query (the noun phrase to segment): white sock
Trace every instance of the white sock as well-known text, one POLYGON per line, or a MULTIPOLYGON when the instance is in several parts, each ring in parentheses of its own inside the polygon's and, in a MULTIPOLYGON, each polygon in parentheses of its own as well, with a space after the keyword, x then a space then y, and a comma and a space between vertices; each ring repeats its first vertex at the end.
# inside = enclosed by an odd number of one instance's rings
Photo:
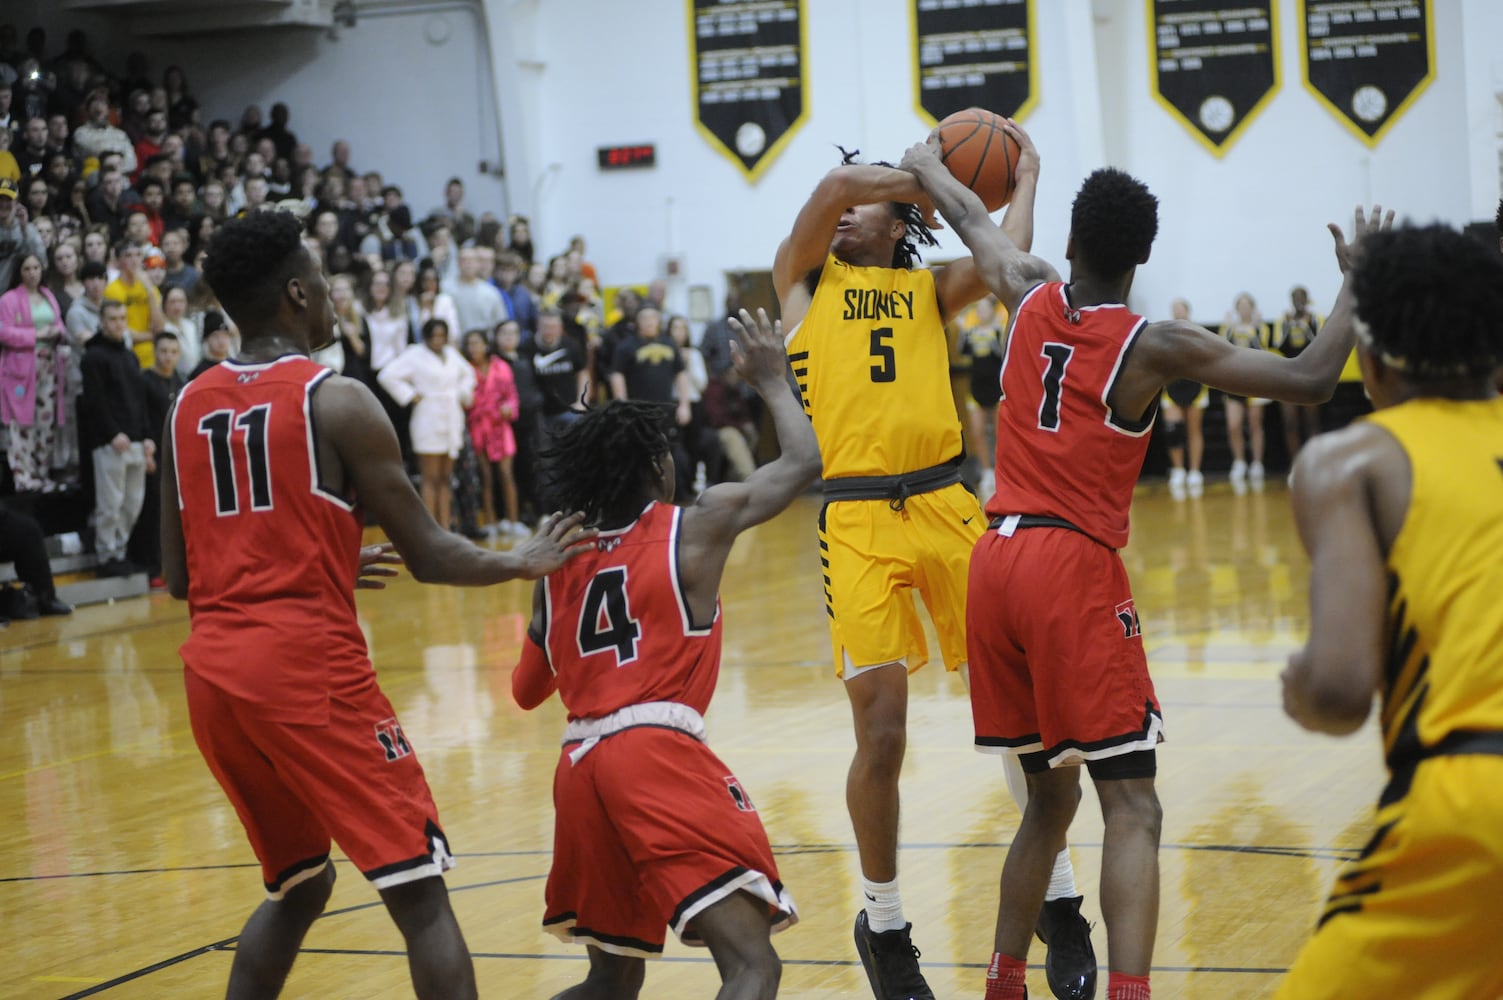
POLYGON ((1059 852, 1055 860, 1048 888, 1045 895, 1046 902, 1064 898, 1070 898, 1079 895, 1075 884, 1073 867, 1068 846, 1059 852))
POLYGON ((897 879, 887 882, 874 882, 862 877, 866 913, 871 931, 878 933, 893 930, 901 930, 906 924, 903 915, 901 898, 897 879))

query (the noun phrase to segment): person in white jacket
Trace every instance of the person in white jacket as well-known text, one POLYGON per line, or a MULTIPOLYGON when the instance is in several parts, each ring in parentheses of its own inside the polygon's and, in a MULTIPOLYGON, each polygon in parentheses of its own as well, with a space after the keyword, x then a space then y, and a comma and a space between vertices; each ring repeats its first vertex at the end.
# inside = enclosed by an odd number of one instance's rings
POLYGON ((472 404, 475 385, 474 369, 450 343, 450 328, 444 320, 433 317, 422 325, 422 344, 411 345, 378 372, 378 382, 399 406, 410 406, 410 432, 413 450, 418 459, 423 502, 440 526, 450 529, 452 464, 462 448, 466 427, 465 409, 472 404))

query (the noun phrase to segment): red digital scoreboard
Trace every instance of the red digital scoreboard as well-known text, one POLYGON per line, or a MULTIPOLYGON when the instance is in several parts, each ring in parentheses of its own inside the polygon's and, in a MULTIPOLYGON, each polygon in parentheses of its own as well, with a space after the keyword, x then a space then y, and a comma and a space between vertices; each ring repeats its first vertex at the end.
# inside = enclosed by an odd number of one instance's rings
POLYGON ((656 166, 656 148, 654 143, 597 147, 598 165, 601 170, 608 170, 656 166))

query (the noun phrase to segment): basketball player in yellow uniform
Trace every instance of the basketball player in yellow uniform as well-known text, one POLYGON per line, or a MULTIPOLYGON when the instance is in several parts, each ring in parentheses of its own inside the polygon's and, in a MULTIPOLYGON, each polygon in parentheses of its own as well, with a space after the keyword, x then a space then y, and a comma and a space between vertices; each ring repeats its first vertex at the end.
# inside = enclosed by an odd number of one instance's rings
MULTIPOLYGON (((1272 348, 1287 357, 1295 357, 1302 353, 1318 333, 1325 319, 1310 308, 1309 294, 1306 288, 1296 285, 1290 291, 1290 307, 1273 328, 1272 348)), ((1287 450, 1292 465, 1304 443, 1320 432, 1319 406, 1281 402, 1280 409, 1287 450)))
POLYGON ((1339 877, 1318 927, 1277 994, 1279 1000, 1363 997, 1487 1000, 1503 996, 1503 961, 1499 955, 1499 900, 1503 898, 1503 563, 1503 406, 1494 381, 1503 360, 1503 266, 1490 248, 1440 225, 1376 234, 1365 241, 1355 276, 1359 361, 1376 413, 1347 428, 1307 443, 1294 471, 1294 508, 1311 560, 1311 633, 1307 645, 1292 657, 1283 679, 1286 711, 1305 728, 1336 734, 1355 732, 1369 715, 1374 692, 1381 694, 1381 730, 1390 780, 1378 802, 1374 833, 1359 857, 1339 877))
MULTIPOLYGON (((914 603, 914 591, 924 599, 950 671, 966 666, 965 604, 970 553, 988 523, 978 500, 960 484, 961 429, 951 392, 945 324, 988 291, 969 256, 944 268, 918 269, 916 242, 932 245, 933 212, 914 175, 885 165, 852 165, 849 158, 820 181, 776 254, 774 277, 791 366, 821 447, 826 502, 820 516, 819 542, 835 669, 851 702, 857 747, 848 777, 847 800, 860 856, 866 905, 856 919, 855 942, 878 1000, 930 998, 903 914, 897 879, 899 776, 906 745, 907 675, 927 663, 928 650, 914 603)), ((1058 996, 1090 997, 1096 962, 1065 847, 1039 922, 1039 933, 1050 944, 1049 979, 1073 984, 1058 996)), ((1018 245, 1030 246, 1039 157, 1026 137, 1016 170, 1017 186, 1004 224, 1018 245)), ((1026 801, 1026 782, 1015 764, 1007 782, 1021 805, 1026 801)))

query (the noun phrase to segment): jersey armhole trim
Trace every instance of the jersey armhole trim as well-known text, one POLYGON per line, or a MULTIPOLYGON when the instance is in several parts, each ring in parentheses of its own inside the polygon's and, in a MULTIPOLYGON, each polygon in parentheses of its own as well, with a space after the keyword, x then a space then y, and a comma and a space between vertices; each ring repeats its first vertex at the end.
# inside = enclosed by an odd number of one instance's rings
POLYGON ((707 636, 712 634, 714 626, 720 616, 720 604, 717 596, 715 611, 709 624, 705 626, 698 626, 694 624, 687 593, 684 589, 679 564, 680 527, 684 509, 673 505, 669 541, 669 568, 671 583, 680 613, 683 631, 686 636, 707 636))
POLYGON ((1162 390, 1156 394, 1141 418, 1134 420, 1119 416, 1110 405, 1109 400, 1120 379, 1130 353, 1147 326, 1147 319, 1140 317, 1124 341, 1116 362, 1101 397, 1101 401, 1106 413, 1105 421, 1108 426, 1122 434, 1133 437, 1142 437, 1150 431, 1157 416, 1162 390))
POLYGON ((314 495, 326 500, 347 512, 353 512, 356 506, 327 485, 323 477, 322 464, 319 459, 318 437, 313 405, 313 394, 334 372, 326 368, 312 377, 305 385, 303 406, 309 463, 311 491, 314 495))
POLYGON ((171 444, 174 466, 174 481, 178 510, 182 512, 185 508, 182 492, 181 478, 177 473, 177 469, 180 463, 180 454, 177 435, 177 424, 178 410, 191 382, 180 389, 170 408, 167 423, 167 431, 171 444))
POLYGON ((542 610, 543 622, 540 636, 535 636, 530 623, 527 633, 529 637, 533 637, 542 650, 545 662, 556 678, 558 671, 551 661, 550 634, 553 617, 551 607, 551 590, 549 577, 545 576, 541 579, 542 589, 542 610))
POLYGON ((1019 301, 1017 306, 1010 314, 1007 326, 1003 332, 1003 339, 998 377, 999 404, 1007 399, 1004 386, 1005 374, 1015 331, 1016 325, 1030 299, 1049 283, 1040 282, 1028 290, 1019 301))

